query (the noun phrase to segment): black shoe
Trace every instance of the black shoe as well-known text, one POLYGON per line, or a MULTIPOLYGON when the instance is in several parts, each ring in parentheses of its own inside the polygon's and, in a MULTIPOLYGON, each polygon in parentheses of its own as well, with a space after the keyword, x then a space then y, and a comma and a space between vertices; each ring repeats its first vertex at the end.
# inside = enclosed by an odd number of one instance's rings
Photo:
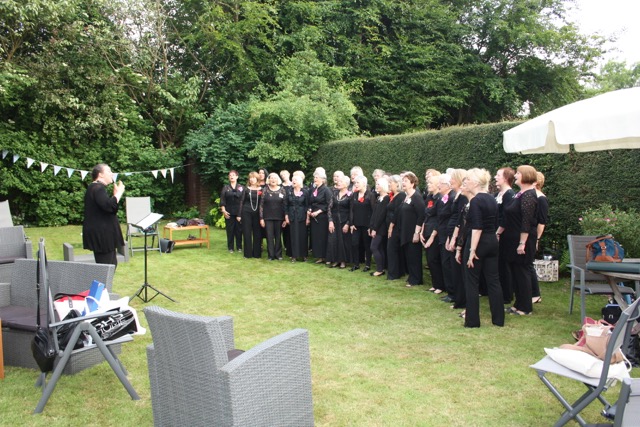
POLYGON ((359 269, 359 266, 355 265, 351 267, 350 271, 352 272, 359 269))
POLYGON ((449 296, 447 296, 440 299, 444 302, 449 303, 456 301, 454 299, 449 296))
POLYGON ((369 266, 365 266, 362 270, 362 272, 366 272, 370 270, 370 267, 369 266))

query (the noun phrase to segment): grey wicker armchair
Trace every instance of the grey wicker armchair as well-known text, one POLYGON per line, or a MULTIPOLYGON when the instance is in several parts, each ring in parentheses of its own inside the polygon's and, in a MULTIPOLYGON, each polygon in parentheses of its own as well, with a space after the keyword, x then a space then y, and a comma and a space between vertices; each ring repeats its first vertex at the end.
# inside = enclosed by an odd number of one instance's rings
POLYGON ((154 343, 147 348, 154 426, 292 426, 299 427, 314 425, 311 384, 310 358, 308 332, 303 329, 295 329, 270 339, 245 352, 234 352, 233 320, 227 316, 215 318, 176 313, 156 306, 151 306, 144 309, 154 343))
POLYGON ((9 227, 0 227, 0 282, 10 282, 13 265, 16 259, 25 258, 29 259, 33 258, 33 250, 31 241, 27 240, 22 226, 11 226, 9 227))

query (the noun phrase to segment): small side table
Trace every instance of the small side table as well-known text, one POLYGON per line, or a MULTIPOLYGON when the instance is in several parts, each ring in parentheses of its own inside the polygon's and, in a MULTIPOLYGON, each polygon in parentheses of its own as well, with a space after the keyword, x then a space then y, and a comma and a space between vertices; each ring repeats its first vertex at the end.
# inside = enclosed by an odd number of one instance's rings
POLYGON ((0 379, 4 379, 4 363, 3 352, 2 333, 2 323, 0 318, 0 379))
POLYGON ((209 235, 209 225, 201 225, 199 226, 168 227, 166 225, 163 230, 163 237, 174 241, 176 246, 198 244, 199 244, 201 248, 203 244, 206 244, 208 250, 210 246, 209 235), (193 230, 198 230, 200 236, 189 239, 178 239, 174 240, 173 236, 173 232, 190 231, 193 230), (203 230, 205 233, 203 236, 203 230))

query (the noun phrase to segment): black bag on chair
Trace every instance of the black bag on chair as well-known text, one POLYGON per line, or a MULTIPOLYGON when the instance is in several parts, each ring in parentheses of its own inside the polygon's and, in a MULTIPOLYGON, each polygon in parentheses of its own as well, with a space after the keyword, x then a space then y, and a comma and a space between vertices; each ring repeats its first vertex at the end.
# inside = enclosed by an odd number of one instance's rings
MULTIPOLYGON (((40 322, 40 252, 38 252, 37 277, 37 283, 36 287, 37 295, 37 326, 36 333, 31 343, 31 348, 33 356, 40 369, 44 373, 49 372, 53 370, 56 353, 54 346, 53 339, 48 327, 41 327, 40 322)), ((46 261, 46 254, 45 256, 45 263, 46 261)))

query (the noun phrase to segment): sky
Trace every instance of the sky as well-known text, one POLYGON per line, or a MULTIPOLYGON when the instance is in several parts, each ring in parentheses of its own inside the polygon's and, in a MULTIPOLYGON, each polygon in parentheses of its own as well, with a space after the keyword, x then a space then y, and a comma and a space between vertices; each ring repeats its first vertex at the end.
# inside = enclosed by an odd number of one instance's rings
POLYGON ((619 38, 615 43, 607 44, 607 48, 614 47, 620 51, 606 54, 606 60, 626 61, 628 66, 640 61, 640 25, 637 20, 640 15, 640 0, 575 0, 575 10, 569 14, 577 24, 583 34, 589 34, 598 33, 605 36, 615 35, 619 38))

